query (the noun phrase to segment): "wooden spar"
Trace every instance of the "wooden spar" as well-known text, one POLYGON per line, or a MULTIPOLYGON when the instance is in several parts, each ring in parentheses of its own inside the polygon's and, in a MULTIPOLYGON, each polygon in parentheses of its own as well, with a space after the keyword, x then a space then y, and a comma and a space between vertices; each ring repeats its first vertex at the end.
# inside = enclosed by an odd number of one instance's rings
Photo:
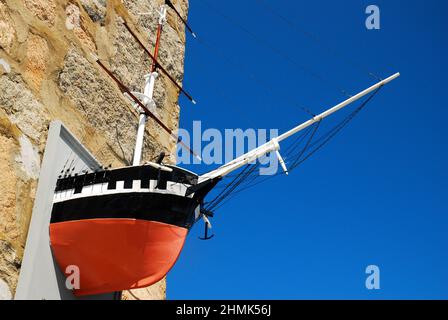
POLYGON ((95 59, 98 64, 116 83, 122 92, 127 94, 141 109, 145 111, 145 114, 157 122, 176 142, 184 147, 193 155, 198 158, 200 157, 184 143, 179 139, 179 137, 174 134, 172 130, 168 128, 165 124, 152 113, 137 97, 113 74, 99 59, 95 58, 95 59))
POLYGON ((149 51, 143 44, 137 36, 131 29, 127 24, 126 22, 123 22, 123 24, 129 32, 134 38, 141 47, 149 56, 152 60, 155 65, 156 65, 157 69, 160 69, 171 81, 193 104, 196 104, 196 102, 189 93, 186 92, 177 82, 166 70, 149 51))
POLYGON ((196 35, 188 24, 187 22, 181 15, 170 0, 165 0, 165 2, 169 7, 173 9, 173 10, 179 18, 183 23, 188 30, 192 35, 195 39, 196 37, 196 35))

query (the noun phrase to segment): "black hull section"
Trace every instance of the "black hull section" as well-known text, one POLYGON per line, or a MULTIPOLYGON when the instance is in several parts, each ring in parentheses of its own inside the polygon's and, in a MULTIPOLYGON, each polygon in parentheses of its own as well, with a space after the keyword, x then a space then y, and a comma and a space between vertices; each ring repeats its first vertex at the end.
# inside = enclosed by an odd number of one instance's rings
POLYGON ((193 224, 195 219, 194 214, 194 210, 199 204, 197 199, 179 196, 171 194, 144 192, 133 192, 131 193, 119 193, 78 198, 56 203, 54 203, 52 212, 51 223, 63 222, 88 219, 105 219, 109 218, 126 219, 134 219, 151 221, 155 221, 189 229, 193 224))

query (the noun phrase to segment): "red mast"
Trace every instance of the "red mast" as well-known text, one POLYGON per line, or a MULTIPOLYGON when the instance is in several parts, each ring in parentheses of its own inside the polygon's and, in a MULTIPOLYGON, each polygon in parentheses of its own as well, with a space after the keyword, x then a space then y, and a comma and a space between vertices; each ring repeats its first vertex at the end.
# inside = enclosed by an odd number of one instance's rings
MULTIPOLYGON (((186 92, 158 61, 158 56, 163 25, 166 21, 167 6, 173 7, 170 1, 166 1, 167 5, 165 4, 161 6, 158 12, 159 16, 155 47, 152 55, 125 21, 123 24, 125 27, 141 47, 148 55, 152 61, 150 73, 145 76, 145 85, 143 93, 132 92, 115 77, 110 70, 108 70, 104 64, 95 57, 96 61, 101 67, 117 84, 122 92, 127 94, 130 99, 134 101, 136 109, 140 112, 140 116, 134 153, 133 162, 134 167, 140 165, 146 121, 148 116, 156 121, 176 142, 184 147, 197 158, 201 158, 186 145, 149 109, 154 108, 153 93, 155 81, 158 76, 158 71, 160 71, 169 78, 172 83, 194 104, 196 103, 192 96, 186 92)), ((185 22, 174 8, 177 15, 185 22)), ((186 27, 191 33, 191 28, 186 27)))
POLYGON ((151 71, 152 72, 156 71, 157 67, 157 63, 159 47, 160 44, 161 34, 163 26, 159 21, 157 32, 156 43, 155 42, 154 54, 153 54, 155 61, 152 62, 151 71))

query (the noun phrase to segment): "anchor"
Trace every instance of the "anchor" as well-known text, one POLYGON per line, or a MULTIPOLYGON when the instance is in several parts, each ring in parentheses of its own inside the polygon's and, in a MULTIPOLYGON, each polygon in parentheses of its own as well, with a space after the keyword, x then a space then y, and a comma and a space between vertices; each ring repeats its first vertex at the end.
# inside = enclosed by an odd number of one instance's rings
POLYGON ((214 234, 213 234, 209 236, 208 232, 209 231, 207 230, 212 228, 212 226, 208 218, 209 217, 213 217, 213 213, 209 211, 200 212, 202 213, 202 218, 204 221, 204 237, 197 237, 201 240, 209 240, 214 237, 214 234))

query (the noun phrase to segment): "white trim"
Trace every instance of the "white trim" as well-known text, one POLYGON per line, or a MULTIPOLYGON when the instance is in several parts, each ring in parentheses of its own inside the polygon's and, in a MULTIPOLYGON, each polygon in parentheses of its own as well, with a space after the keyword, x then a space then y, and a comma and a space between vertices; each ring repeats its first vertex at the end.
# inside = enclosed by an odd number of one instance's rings
MULTIPOLYGON (((84 186, 81 193, 74 194, 74 188, 65 190, 59 191, 54 194, 53 203, 57 203, 69 200, 96 196, 125 193, 147 193, 170 194, 185 197, 187 190, 191 185, 183 184, 170 181, 167 181, 167 186, 166 190, 156 189, 157 180, 150 180, 150 184, 149 188, 141 188, 141 180, 133 180, 132 188, 128 189, 124 189, 124 181, 116 181, 116 189, 107 190, 108 183, 102 183, 84 186)), ((191 198, 195 195, 193 193, 186 197, 191 198)))

